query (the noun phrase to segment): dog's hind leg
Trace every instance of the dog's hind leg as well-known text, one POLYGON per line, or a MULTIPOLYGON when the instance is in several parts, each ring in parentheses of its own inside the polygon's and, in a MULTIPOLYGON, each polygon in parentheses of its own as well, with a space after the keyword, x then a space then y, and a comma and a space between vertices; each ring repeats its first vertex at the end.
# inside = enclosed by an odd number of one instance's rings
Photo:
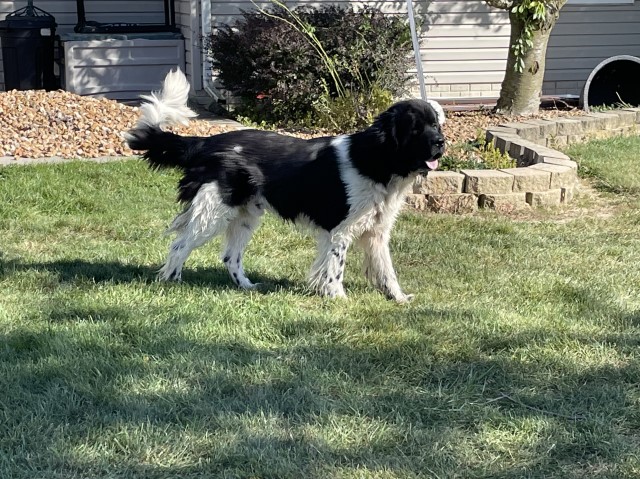
POLYGON ((226 229, 225 238, 225 247, 222 255, 222 259, 235 284, 241 288, 246 289, 253 289, 258 285, 251 282, 246 276, 243 269, 242 262, 244 252, 251 238, 253 232, 259 224, 263 209, 251 207, 245 206, 239 208, 239 214, 233 218, 226 229))
POLYGON ((404 294, 401 289, 394 270, 389 249, 389 231, 365 231, 358 242, 362 247, 364 251, 364 266, 365 275, 369 281, 387 297, 400 303, 409 302, 414 296, 404 294))
POLYGON ((318 254, 311 269, 309 277, 309 282, 312 288, 316 290, 319 294, 333 298, 338 297, 346 297, 343 285, 344 270, 347 250, 351 242, 349 238, 345 237, 333 237, 331 234, 323 232, 318 239, 318 254))
POLYGON ((183 266, 188 257, 193 250, 201 246, 214 237, 222 233, 239 213, 239 209, 235 207, 229 207, 223 203, 218 193, 217 184, 209 183, 202 186, 188 208, 175 218, 169 230, 177 232, 177 237, 172 243, 166 262, 159 272, 159 280, 180 280, 183 266))

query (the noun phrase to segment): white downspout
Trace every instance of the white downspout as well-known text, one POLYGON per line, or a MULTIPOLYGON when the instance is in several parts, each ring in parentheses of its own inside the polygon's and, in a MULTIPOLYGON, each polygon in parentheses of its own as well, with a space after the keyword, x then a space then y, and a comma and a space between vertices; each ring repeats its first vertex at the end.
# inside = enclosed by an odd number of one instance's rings
MULTIPOLYGON (((213 84, 213 82, 209 74, 211 70, 211 65, 207 57, 205 49, 202 48, 201 53, 202 83, 204 91, 217 102, 224 98, 223 97, 213 84)), ((201 6, 200 10, 201 20, 201 33, 203 40, 206 36, 211 34, 211 0, 201 0, 201 6)))
POLYGON ((410 27, 412 40, 415 59, 417 71, 418 81, 420 89, 421 99, 426 101, 427 99, 423 68, 420 53, 420 46, 415 22, 413 0, 407 0, 407 4, 410 27))

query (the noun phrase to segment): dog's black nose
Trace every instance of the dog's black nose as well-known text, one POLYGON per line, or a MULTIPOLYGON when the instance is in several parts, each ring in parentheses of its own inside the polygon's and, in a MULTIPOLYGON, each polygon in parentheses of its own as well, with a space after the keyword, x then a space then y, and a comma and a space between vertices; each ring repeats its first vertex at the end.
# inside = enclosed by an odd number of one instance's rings
POLYGON ((440 137, 435 140, 435 145, 441 148, 445 146, 445 141, 443 137, 440 137))

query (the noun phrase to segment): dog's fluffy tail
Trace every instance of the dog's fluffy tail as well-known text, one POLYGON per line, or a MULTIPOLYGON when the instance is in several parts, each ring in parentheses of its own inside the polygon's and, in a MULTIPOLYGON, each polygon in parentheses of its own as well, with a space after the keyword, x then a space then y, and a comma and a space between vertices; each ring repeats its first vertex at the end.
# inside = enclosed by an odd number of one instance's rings
POLYGON ((196 113, 187 107, 187 102, 190 86, 185 76, 180 69, 168 73, 164 81, 162 90, 141 97, 146 101, 140 106, 141 116, 135 128, 124 133, 124 138, 128 146, 134 150, 145 151, 144 157, 152 167, 184 167, 183 163, 186 159, 184 154, 186 146, 182 137, 173 133, 163 131, 162 127, 174 124, 187 124, 190 118, 195 117, 196 113))
POLYGON ((150 126, 157 126, 161 128, 164 126, 174 124, 187 124, 190 118, 197 116, 187 105, 188 96, 190 89, 190 85, 182 71, 178 68, 177 70, 169 72, 164 80, 161 92, 153 92, 149 95, 144 95, 140 97, 147 101, 140 106, 141 114, 137 127, 150 126))
POLYGON ((188 158, 187 154, 187 141, 181 136, 171 132, 166 132, 155 126, 142 126, 131 130, 125 134, 125 138, 128 145, 131 149, 144 151, 143 158, 148 162, 151 167, 156 168, 178 167, 183 169, 187 167, 188 158))

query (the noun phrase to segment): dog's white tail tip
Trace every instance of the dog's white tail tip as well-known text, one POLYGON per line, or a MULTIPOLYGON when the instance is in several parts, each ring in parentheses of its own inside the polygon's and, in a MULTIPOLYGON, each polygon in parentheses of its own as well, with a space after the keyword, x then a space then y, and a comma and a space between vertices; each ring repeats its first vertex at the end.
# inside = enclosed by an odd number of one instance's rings
POLYGON ((169 71, 164 79, 162 89, 158 92, 153 92, 148 95, 141 95, 141 98, 146 101, 140 106, 141 114, 138 124, 138 126, 150 125, 163 127, 162 126, 174 124, 188 124, 189 119, 196 117, 198 115, 187 106, 188 98, 191 87, 185 75, 179 67, 174 70, 169 71))

